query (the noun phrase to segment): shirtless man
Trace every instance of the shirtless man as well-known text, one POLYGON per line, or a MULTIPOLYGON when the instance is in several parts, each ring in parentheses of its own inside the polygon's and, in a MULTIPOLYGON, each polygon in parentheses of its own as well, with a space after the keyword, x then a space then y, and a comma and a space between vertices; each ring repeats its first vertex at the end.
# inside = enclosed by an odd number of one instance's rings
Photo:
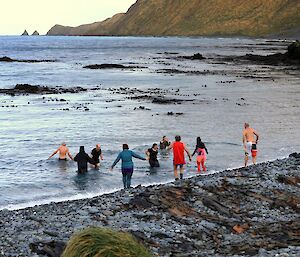
POLYGON ((55 154, 59 153, 59 160, 66 161, 67 159, 67 154, 72 161, 73 159, 73 158, 70 153, 68 147, 67 148, 66 143, 63 142, 61 146, 55 151, 53 153, 48 159, 52 158, 55 154))
POLYGON ((245 166, 246 168, 249 158, 249 156, 252 152, 252 158, 254 166, 256 163, 256 144, 258 143, 259 135, 254 129, 250 127, 249 123, 245 123, 244 125, 243 138, 243 142, 245 154, 245 166), (254 136, 256 136, 256 140, 254 140, 254 136), (255 151, 255 155, 254 153, 255 151))

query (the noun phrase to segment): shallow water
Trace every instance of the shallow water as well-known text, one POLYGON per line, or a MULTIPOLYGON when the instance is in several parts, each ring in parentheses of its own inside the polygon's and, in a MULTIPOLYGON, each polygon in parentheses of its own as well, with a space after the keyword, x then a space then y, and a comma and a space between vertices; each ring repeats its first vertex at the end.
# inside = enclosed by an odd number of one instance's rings
MULTIPOLYGON (((70 87, 77 86, 88 88, 100 87, 102 89, 76 94, 14 96, 0 95, 0 208, 18 208, 46 202, 87 197, 119 189, 122 187, 119 165, 111 173, 108 169, 119 152, 122 143, 128 143, 132 149, 141 154, 164 135, 172 139, 179 133, 192 152, 197 136, 201 136, 206 143, 209 153, 207 163, 208 173, 243 165, 243 152, 241 137, 243 122, 248 121, 261 135, 258 161, 280 158, 300 149, 300 76, 299 71, 286 72, 279 67, 260 66, 247 64, 214 63, 212 59, 201 61, 178 60, 164 52, 175 52, 179 55, 189 55, 199 52, 207 57, 214 58, 220 55, 242 55, 248 53, 267 54, 279 51, 283 53, 285 46, 281 43, 274 43, 261 39, 186 38, 78 37, 0 37, 0 57, 7 56, 17 59, 52 59, 58 61, 53 63, 0 63, 0 88, 12 88, 18 83, 27 83, 35 85, 70 87), (96 143, 101 143, 104 156, 104 160, 99 171, 91 169, 87 175, 77 175, 75 162, 59 162, 54 158, 48 161, 48 157, 59 145, 62 141, 66 141, 73 155, 77 152, 80 145, 84 145, 89 153, 96 143), (178 98, 195 99, 195 102, 185 102, 180 105, 160 105, 145 101, 129 100, 125 95, 113 94, 107 89, 125 87, 144 89, 151 88, 168 89, 167 95, 178 98), (84 70, 82 66, 97 63, 118 63, 126 65, 140 65, 148 68, 132 70, 84 70), (167 69, 225 71, 206 75, 167 74, 157 73, 157 69, 167 69), (257 74, 266 78, 246 78, 242 75, 257 74), (169 111, 185 113, 180 116, 166 116, 169 111), (66 102, 46 101, 51 98, 65 98, 66 102), (152 110, 133 110, 142 105, 152 110), (190 96, 174 96, 176 89, 180 89, 180 94, 190 96), (88 107, 89 111, 78 108, 81 104, 88 107), (237 81, 230 84, 219 81, 237 81), (71 111, 61 111, 67 107, 71 111)), ((171 156, 160 155, 161 168, 156 171, 150 170, 147 162, 136 160, 132 185, 162 183, 173 180, 171 156)), ((196 175, 194 161, 186 166, 186 176, 196 175)))

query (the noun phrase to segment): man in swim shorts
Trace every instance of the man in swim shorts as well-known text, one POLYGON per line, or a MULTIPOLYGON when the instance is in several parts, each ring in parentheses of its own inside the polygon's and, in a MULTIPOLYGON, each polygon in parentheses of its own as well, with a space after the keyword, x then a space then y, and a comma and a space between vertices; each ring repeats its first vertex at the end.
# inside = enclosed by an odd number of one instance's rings
POLYGON ((246 168, 249 158, 250 153, 252 156, 252 160, 254 165, 256 164, 256 160, 257 156, 256 157, 257 149, 256 145, 258 144, 259 135, 254 129, 250 127, 249 123, 245 123, 244 125, 243 138, 243 142, 245 154, 245 166, 246 168), (253 138, 256 137, 256 139, 253 138))
POLYGON ((67 159, 67 154, 72 161, 73 159, 73 158, 69 151, 68 147, 67 147, 65 142, 63 142, 59 148, 55 151, 53 153, 48 159, 52 158, 55 154, 59 153, 59 160, 62 161, 66 161, 67 159))
POLYGON ((174 142, 170 145, 169 149, 173 149, 173 156, 174 174, 175 180, 178 180, 178 174, 177 170, 179 166, 180 170, 180 179, 183 179, 183 167, 186 162, 185 161, 184 152, 186 152, 188 154, 190 162, 192 160, 191 157, 191 155, 189 151, 183 142, 181 142, 181 137, 177 135, 176 137, 175 135, 175 142, 174 142))

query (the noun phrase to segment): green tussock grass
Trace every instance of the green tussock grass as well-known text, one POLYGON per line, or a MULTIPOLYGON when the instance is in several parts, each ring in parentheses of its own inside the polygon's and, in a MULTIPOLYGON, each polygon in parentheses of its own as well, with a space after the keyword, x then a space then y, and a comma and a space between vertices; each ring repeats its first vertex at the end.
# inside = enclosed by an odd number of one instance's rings
POLYGON ((67 245, 67 246, 62 255, 62 257, 153 257, 149 250, 147 249, 140 243, 130 234, 125 232, 120 232, 109 229, 92 227, 83 230, 73 235, 67 245))

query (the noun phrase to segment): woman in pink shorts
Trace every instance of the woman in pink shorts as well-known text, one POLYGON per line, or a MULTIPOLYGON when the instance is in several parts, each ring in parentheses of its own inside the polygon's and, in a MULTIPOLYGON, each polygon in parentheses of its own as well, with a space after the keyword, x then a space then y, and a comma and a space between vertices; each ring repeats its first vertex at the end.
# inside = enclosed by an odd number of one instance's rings
POLYGON ((206 171, 205 160, 206 162, 206 156, 208 153, 208 151, 204 143, 202 142, 200 137, 197 137, 197 141, 195 149, 192 155, 193 157, 197 152, 197 160, 196 158, 198 171, 200 174, 201 168, 202 165, 203 171, 206 171))

